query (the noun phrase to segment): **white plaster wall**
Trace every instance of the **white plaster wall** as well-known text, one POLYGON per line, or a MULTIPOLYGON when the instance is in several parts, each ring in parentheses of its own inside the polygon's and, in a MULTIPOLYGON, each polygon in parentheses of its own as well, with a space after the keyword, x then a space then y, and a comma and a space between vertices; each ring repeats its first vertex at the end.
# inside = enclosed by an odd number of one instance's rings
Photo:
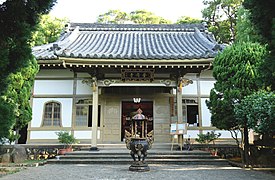
POLYGON ((182 90, 182 94, 185 95, 197 95, 198 91, 197 93, 197 81, 195 80, 193 80, 193 84, 189 84, 189 85, 183 87, 182 90))
POLYGON ((34 85, 34 95, 57 95, 61 94, 64 95, 73 94, 73 80, 35 80, 34 85))
POLYGON ((211 114, 207 106, 206 107, 206 103, 205 101, 210 99, 206 98, 201 98, 201 105, 202 121, 202 126, 205 127, 210 127, 211 125, 211 114))
POLYGON ((66 78, 70 77, 73 78, 73 72, 69 71, 71 70, 65 69, 52 70, 50 69, 41 69, 36 76, 36 78, 44 78, 48 77, 61 78, 66 78))
POLYGON ((33 112, 32 116, 31 127, 40 127, 42 123, 43 112, 44 106, 45 103, 51 101, 57 101, 61 103, 61 112, 62 126, 65 127, 71 127, 72 117, 72 98, 34 98, 33 101, 33 112))
POLYGON ((82 83, 82 80, 77 80, 77 87, 76 94, 79 94, 77 95, 82 94, 92 94, 93 92, 92 91, 92 87, 86 84, 82 83))
MULTIPOLYGON (((215 132, 216 134, 221 133, 221 136, 218 138, 232 138, 231 133, 229 131, 221 130, 215 130, 215 132)), ((210 132, 212 131, 203 131, 203 134, 207 134, 205 133, 210 132)), ((238 138, 241 138, 241 133, 238 133, 238 138)))
POLYGON ((213 87, 214 89, 214 83, 215 83, 214 79, 213 81, 207 81, 201 80, 200 83, 201 95, 208 95, 209 97, 210 93, 210 91, 213 87))
POLYGON ((191 138, 198 138, 198 135, 196 134, 199 134, 199 130, 187 130, 187 134, 183 136, 186 138, 190 137, 191 138))
MULTIPOLYGON (((92 131, 74 131, 74 135, 76 139, 91 139, 92 137, 92 131)), ((98 130, 97 135, 97 139, 100 139, 100 130, 98 130)))
POLYGON ((197 74, 195 73, 188 73, 183 77, 186 78, 191 79, 195 79, 197 74))
POLYGON ((56 132, 60 132, 58 131, 31 131, 29 132, 30 134, 30 139, 57 139, 58 137, 56 134, 56 132))

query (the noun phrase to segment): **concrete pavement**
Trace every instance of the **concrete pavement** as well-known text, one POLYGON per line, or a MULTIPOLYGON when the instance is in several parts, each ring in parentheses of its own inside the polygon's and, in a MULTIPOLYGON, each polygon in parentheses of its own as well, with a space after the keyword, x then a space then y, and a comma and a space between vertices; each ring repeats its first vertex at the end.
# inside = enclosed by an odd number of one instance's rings
POLYGON ((145 180, 151 179, 166 180, 175 180, 179 179, 194 180, 260 180, 275 180, 275 175, 270 173, 263 172, 243 169, 235 167, 226 166, 224 167, 220 167, 208 165, 201 166, 187 165, 180 165, 158 164, 149 164, 151 170, 148 172, 133 172, 128 170, 130 165, 102 165, 88 164, 56 165, 48 164, 44 166, 34 167, 30 167, 17 173, 5 176, 0 179, 7 180, 76 180, 74 179, 83 180, 87 179, 106 180, 128 180, 132 179, 145 180))

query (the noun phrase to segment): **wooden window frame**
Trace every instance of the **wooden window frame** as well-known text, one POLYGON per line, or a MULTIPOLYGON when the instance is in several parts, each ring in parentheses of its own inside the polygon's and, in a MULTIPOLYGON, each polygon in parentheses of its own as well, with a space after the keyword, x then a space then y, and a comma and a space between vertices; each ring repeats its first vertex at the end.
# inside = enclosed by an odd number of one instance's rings
POLYGON ((60 102, 56 101, 48 101, 44 103, 43 109, 42 120, 41 127, 45 128, 54 127, 62 127, 62 104, 60 102), (51 103, 52 104, 54 103, 59 104, 60 108, 59 106, 59 115, 60 113, 59 120, 59 125, 54 125, 54 113, 55 115, 54 111, 55 107, 54 109, 54 105, 52 105, 51 110, 52 111, 51 118, 51 125, 45 125, 44 121, 45 121, 46 106, 51 103))

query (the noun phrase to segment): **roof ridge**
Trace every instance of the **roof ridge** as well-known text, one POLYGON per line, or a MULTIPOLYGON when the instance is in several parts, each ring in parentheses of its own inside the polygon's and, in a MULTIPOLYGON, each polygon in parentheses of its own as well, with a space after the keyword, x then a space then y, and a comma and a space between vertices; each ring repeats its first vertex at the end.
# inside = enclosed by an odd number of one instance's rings
POLYGON ((100 31, 98 30, 107 31, 185 31, 190 32, 188 31, 193 31, 197 28, 201 31, 206 31, 207 29, 204 23, 192 24, 108 24, 88 23, 70 23, 70 30, 74 30, 77 27, 79 27, 79 31, 100 31))

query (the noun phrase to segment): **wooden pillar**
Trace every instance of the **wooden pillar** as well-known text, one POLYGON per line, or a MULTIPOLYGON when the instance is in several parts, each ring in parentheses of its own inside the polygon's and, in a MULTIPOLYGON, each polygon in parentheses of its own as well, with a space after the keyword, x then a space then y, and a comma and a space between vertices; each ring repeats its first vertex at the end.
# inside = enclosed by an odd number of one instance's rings
POLYGON ((93 94, 92 95, 93 99, 92 110, 92 131, 91 142, 91 146, 90 150, 98 150, 97 146, 98 126, 98 93, 99 95, 98 90, 97 79, 96 77, 92 77, 92 79, 86 79, 81 82, 84 83, 90 86, 91 86, 93 94))
POLYGON ((197 76, 198 80, 197 79, 197 84, 198 100, 198 114, 199 118, 198 116, 199 129, 199 133, 203 133, 202 128, 202 108, 201 104, 202 106, 201 93, 201 83, 200 72, 197 76))
MULTIPOLYGON (((178 124, 182 124, 183 122, 182 104, 182 89, 183 85, 181 81, 182 78, 180 78, 179 82, 179 86, 177 88, 177 92, 176 96, 177 100, 177 122, 178 124)), ((178 141, 181 152, 182 151, 183 145, 183 135, 178 135, 178 141)))
POLYGON ((75 125, 76 121, 76 99, 77 83, 77 74, 78 73, 74 72, 73 87, 73 92, 72 107, 72 115, 71 128, 71 132, 74 136, 75 125))
POLYGON ((92 115, 92 131, 91 146, 90 150, 98 150, 97 146, 98 126, 98 89, 97 82, 96 78, 93 78, 94 82, 92 83, 93 97, 93 103, 92 110, 93 108, 92 115))
POLYGON ((177 99, 177 122, 179 123, 183 123, 183 119, 182 106, 182 89, 180 88, 178 88, 176 96, 178 97, 176 97, 177 99))
MULTIPOLYGON (((186 120, 183 120, 182 105, 182 89, 183 87, 193 83, 193 81, 192 80, 181 77, 180 77, 178 81, 177 94, 177 118, 178 116, 177 123, 180 124, 187 123, 186 120)), ((182 150, 183 142, 183 134, 179 134, 181 135, 178 135, 178 142, 180 146, 180 150, 182 150)))

